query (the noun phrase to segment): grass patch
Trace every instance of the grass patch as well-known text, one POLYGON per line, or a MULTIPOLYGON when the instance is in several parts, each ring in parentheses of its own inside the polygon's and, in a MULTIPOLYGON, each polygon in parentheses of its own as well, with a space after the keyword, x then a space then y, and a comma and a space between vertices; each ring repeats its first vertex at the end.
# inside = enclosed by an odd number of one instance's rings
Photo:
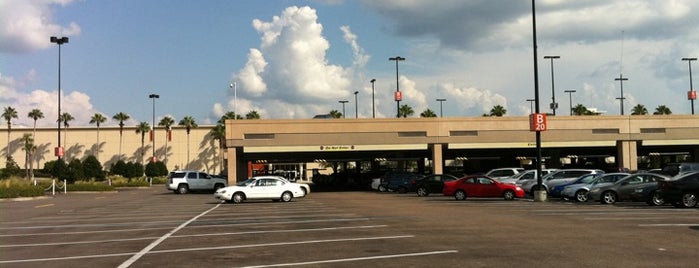
POLYGON ((7 198, 30 197, 43 196, 45 192, 42 185, 33 185, 30 181, 18 178, 11 178, 0 181, 0 198, 7 198))

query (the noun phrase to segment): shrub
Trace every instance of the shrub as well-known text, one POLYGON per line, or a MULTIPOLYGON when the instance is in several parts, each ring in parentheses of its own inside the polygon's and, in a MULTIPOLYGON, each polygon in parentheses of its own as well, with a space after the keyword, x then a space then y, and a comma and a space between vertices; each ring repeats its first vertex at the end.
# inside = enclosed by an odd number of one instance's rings
POLYGON ((78 181, 73 184, 69 184, 67 188, 67 191, 111 191, 115 190, 113 185, 111 186, 103 182, 89 181, 78 181))
POLYGON ((111 173, 111 174, 118 175, 125 177, 127 172, 126 163, 122 160, 120 160, 113 164, 112 165, 110 169, 111 173))
POLYGON ((89 155, 83 162, 83 171, 85 179, 94 179, 98 181, 103 181, 105 178, 105 174, 102 166, 95 156, 89 155))
POLYGON ((20 179, 15 177, 16 178, 4 179, 0 184, 0 198, 10 198, 25 197, 44 196, 44 189, 42 185, 35 186, 27 180, 20 179))

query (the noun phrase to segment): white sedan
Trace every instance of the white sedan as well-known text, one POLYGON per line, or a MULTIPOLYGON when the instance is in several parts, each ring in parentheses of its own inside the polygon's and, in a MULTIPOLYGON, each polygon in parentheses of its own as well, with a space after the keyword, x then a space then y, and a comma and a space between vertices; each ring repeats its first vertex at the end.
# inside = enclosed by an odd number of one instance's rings
POLYGON ((303 186, 297 183, 290 182, 282 177, 276 176, 261 176, 254 177, 238 183, 234 186, 230 186, 219 189, 214 193, 214 197, 220 200, 223 200, 229 203, 240 203, 245 200, 262 199, 270 199, 276 201, 289 202, 295 197, 301 197, 305 196, 306 191, 304 191, 303 186))

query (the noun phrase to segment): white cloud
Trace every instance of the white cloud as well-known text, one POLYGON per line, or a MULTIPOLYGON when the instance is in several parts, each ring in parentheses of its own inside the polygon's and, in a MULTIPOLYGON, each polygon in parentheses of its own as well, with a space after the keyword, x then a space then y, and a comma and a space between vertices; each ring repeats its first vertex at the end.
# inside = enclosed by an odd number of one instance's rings
POLYGON ((56 5, 64 6, 70 4, 73 0, 36 0, 32 1, 20 0, 4 0, 0 2, 0 39, 0 52, 20 53, 49 47, 52 44, 48 41, 50 36, 74 36, 80 34, 81 30, 80 26, 76 23, 72 22, 67 26, 62 26, 53 22, 53 12, 52 7, 56 5))

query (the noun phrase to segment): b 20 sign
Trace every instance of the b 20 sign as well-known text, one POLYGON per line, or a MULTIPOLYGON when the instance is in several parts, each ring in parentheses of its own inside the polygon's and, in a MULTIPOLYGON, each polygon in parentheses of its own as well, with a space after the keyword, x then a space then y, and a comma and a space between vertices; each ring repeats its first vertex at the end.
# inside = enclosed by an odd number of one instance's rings
POLYGON ((547 125, 546 114, 536 113, 532 114, 531 113, 529 117, 530 127, 530 131, 546 131, 547 129, 547 125))

